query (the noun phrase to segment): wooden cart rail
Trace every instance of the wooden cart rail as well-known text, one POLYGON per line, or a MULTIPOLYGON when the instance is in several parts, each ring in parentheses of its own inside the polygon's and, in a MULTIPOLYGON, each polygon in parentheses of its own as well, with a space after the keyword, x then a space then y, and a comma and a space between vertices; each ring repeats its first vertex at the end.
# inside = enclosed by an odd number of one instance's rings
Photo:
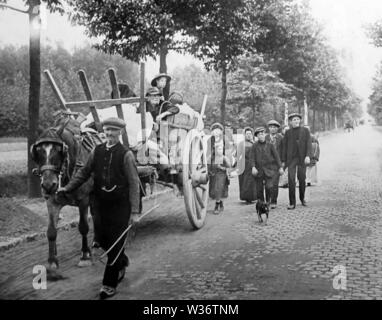
MULTIPOLYGON (((44 70, 44 73, 55 95, 59 102, 61 109, 66 111, 77 108, 84 107, 88 107, 93 117, 97 131, 102 132, 102 126, 97 112, 97 108, 100 109, 108 107, 115 106, 119 118, 124 119, 122 108, 122 104, 139 103, 141 117, 142 139, 145 143, 147 139, 146 134, 146 104, 147 100, 144 95, 145 91, 144 84, 145 64, 141 62, 140 69, 140 97, 124 98, 120 98, 118 86, 115 70, 112 68, 108 69, 108 73, 112 89, 114 99, 94 100, 84 70, 79 70, 78 75, 86 97, 87 101, 71 102, 67 102, 64 98, 49 70, 44 70)), ((128 146, 128 138, 125 130, 123 130, 122 135, 123 143, 128 146)))

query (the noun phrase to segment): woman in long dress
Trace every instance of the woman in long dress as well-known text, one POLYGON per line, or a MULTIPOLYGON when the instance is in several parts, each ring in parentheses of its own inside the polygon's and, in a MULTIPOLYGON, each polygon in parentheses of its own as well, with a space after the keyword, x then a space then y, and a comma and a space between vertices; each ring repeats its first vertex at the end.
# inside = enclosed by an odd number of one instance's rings
POLYGON ((250 158, 250 154, 253 144, 254 144, 253 129, 249 127, 244 129, 245 141, 244 140, 245 151, 245 166, 244 171, 239 177, 240 200, 245 201, 249 204, 256 200, 256 193, 255 180, 252 174, 252 167, 250 158))
POLYGON ((313 135, 311 136, 312 140, 312 157, 310 163, 307 167, 306 178, 307 186, 310 186, 318 183, 317 172, 317 163, 319 160, 320 154, 320 150, 319 143, 317 135, 313 135))

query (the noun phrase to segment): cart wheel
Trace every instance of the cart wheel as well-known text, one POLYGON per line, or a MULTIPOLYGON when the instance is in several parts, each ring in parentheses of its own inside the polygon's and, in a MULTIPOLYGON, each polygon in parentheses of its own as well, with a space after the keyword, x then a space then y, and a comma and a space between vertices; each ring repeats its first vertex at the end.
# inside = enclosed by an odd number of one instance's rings
POLYGON ((209 185, 208 181, 207 160, 207 143, 203 140, 199 130, 194 129, 189 131, 186 137, 183 150, 182 163, 183 186, 184 198, 187 215, 191 224, 195 229, 199 229, 204 225, 207 211, 208 197, 208 189, 209 185))

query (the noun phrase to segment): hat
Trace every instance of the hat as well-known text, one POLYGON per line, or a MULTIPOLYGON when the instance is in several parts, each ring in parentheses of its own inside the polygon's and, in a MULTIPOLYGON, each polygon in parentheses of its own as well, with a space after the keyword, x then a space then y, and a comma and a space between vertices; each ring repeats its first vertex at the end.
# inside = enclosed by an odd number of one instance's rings
POLYGON ((220 130, 224 131, 224 127, 219 123, 215 123, 211 125, 210 130, 212 131, 217 128, 222 129, 220 130))
POLYGON ((170 81, 171 79, 171 77, 165 73, 161 73, 157 75, 152 79, 151 84, 154 87, 156 87, 156 80, 157 80, 162 77, 168 78, 167 79, 167 81, 170 81))
POLYGON ((171 93, 168 100, 172 103, 175 104, 183 104, 183 95, 179 92, 177 92, 175 91, 171 93))
POLYGON ((300 117, 298 118, 302 119, 302 116, 299 114, 297 113, 293 113, 289 115, 288 118, 290 120, 295 117, 300 117))
POLYGON ((254 134, 256 137, 259 133, 264 132, 265 132, 265 128, 263 127, 259 127, 255 130, 254 134))
POLYGON ((156 95, 160 96, 162 95, 160 91, 157 87, 152 87, 148 89, 146 93, 146 96, 156 96, 156 95))
POLYGON ((119 118, 113 117, 109 117, 111 118, 108 118, 102 122, 102 126, 105 127, 112 128, 120 130, 124 128, 125 128, 126 124, 124 120, 119 118))
POLYGON ((280 123, 275 120, 270 120, 267 124, 267 126, 271 126, 271 125, 279 127, 281 127, 280 123))
POLYGON ((253 128, 249 127, 245 127, 244 129, 244 133, 246 133, 246 131, 251 131, 253 135, 254 133, 254 132, 253 128))

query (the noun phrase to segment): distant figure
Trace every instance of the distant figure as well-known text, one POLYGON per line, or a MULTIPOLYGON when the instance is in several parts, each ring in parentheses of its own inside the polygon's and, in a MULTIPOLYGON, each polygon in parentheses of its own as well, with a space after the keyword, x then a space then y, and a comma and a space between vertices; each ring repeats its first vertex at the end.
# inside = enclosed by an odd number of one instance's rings
POLYGON ((318 183, 317 172, 317 162, 319 161, 320 153, 320 148, 318 139, 318 135, 317 134, 315 135, 311 135, 312 143, 312 157, 310 163, 307 167, 307 176, 306 183, 307 181, 307 186, 310 186, 318 183))
POLYGON ((245 139, 244 143, 245 151, 245 166, 244 171, 239 177, 240 200, 245 201, 249 204, 256 200, 256 193, 255 180, 252 174, 252 164, 250 159, 250 155, 254 141, 253 133, 253 129, 249 127, 244 129, 245 139))

